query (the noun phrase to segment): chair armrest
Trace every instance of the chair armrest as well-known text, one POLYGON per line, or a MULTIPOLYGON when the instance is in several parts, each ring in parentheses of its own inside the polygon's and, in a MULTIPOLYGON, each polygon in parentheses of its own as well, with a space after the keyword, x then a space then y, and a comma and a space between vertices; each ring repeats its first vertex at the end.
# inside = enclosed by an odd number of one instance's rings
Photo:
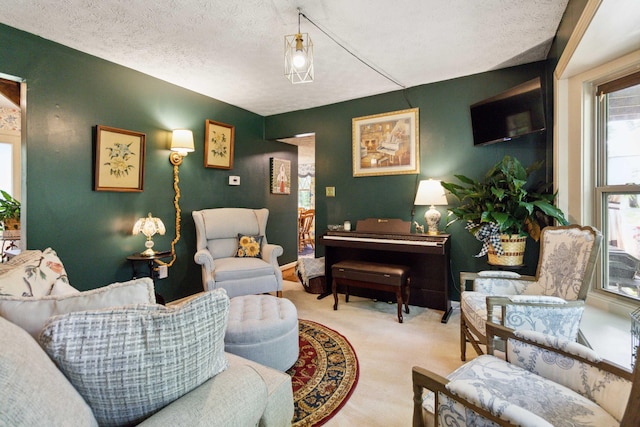
POLYGON ((513 329, 539 331, 551 335, 565 338, 575 342, 579 333, 580 322, 584 311, 584 301, 580 300, 574 301, 567 301, 557 297, 551 297, 527 295, 519 295, 515 296, 486 296, 487 312, 491 318, 487 319, 513 329), (501 307, 501 321, 495 317, 497 307, 501 307))
POLYGON ((194 258, 195 263, 204 266, 206 271, 209 272, 213 271, 215 268, 215 264, 213 259, 210 253, 207 249, 200 249, 195 253, 194 258))
POLYGON ((542 296, 532 295, 512 295, 508 296, 486 296, 487 308, 489 311, 498 306, 505 306, 509 305, 518 306, 527 306, 550 307, 559 308, 576 307, 580 307, 584 306, 585 302, 581 300, 565 300, 559 297, 542 296))
POLYGON ((479 276, 473 280, 473 289, 474 291, 489 295, 517 295, 522 293, 530 284, 535 282, 535 277, 531 276, 523 276, 510 278, 485 276, 479 276))
POLYGON ((448 379, 421 367, 415 366, 412 369, 413 395, 414 410, 413 411, 413 427, 424 427, 423 410, 423 393, 425 389, 434 392, 434 408, 437 409, 433 412, 437 415, 438 399, 438 392, 448 393, 445 386, 449 381, 448 379))
POLYGON ((426 389, 434 393, 434 407, 435 425, 438 426, 439 395, 443 394, 456 401, 486 418, 502 426, 508 426, 515 425, 499 418, 480 406, 460 395, 451 392, 448 387, 450 380, 424 368, 414 366, 412 369, 413 392, 414 396, 413 427, 424 427, 423 410, 423 391, 426 389))
POLYGON ((283 250, 282 246, 274 244, 265 244, 262 248, 262 259, 276 266, 278 266, 277 258, 283 254, 283 250))

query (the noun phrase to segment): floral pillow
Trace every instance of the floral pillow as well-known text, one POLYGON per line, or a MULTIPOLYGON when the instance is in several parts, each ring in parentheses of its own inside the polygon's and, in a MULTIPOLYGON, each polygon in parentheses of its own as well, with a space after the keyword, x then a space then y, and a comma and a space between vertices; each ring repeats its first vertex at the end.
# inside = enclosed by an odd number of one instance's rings
POLYGON ((238 247, 236 253, 236 257, 248 257, 261 258, 261 245, 262 247, 263 236, 256 236, 250 235, 238 234, 238 247))
POLYGON ((70 286, 66 272, 62 263, 53 249, 48 248, 43 251, 37 250, 24 251, 6 263, 0 264, 0 295, 6 295, 28 297, 38 297, 50 295, 58 295, 79 292, 70 286))

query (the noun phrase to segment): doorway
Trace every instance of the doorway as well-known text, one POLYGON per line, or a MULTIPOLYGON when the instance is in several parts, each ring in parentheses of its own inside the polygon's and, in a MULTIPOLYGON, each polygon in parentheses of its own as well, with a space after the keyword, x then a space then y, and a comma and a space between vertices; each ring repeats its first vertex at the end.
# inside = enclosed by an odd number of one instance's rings
POLYGON ((298 146, 298 169, 297 173, 298 181, 298 213, 298 258, 308 257, 315 258, 315 133, 308 133, 289 138, 279 139, 279 141, 298 146))
MULTIPOLYGON (((0 78, 0 190, 19 201, 23 201, 22 186, 22 141, 23 113, 21 100, 22 84, 18 81, 0 78)), ((19 251, 24 233, 20 228, 4 230, 0 223, 0 262, 6 261, 10 255, 15 255, 15 251, 19 251)), ((24 209, 20 210, 24 213, 24 209)))

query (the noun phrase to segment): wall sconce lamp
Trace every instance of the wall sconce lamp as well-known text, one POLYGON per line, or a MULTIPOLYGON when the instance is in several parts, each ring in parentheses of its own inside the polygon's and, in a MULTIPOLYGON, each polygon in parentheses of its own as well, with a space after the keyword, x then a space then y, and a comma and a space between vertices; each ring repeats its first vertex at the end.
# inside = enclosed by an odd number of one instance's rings
POLYGON ((300 33, 300 17, 303 15, 298 7, 298 32, 293 35, 286 35, 284 40, 285 42, 284 48, 285 54, 285 75, 293 84, 313 82, 314 78, 313 51, 313 44, 308 33, 300 33))
POLYGON ((173 130, 172 137, 171 146, 170 148, 172 152, 170 156, 171 165, 178 166, 182 163, 182 159, 190 152, 194 152, 194 145, 193 134, 191 130, 181 129, 173 130))
POLYGON ((445 193, 440 181, 431 179, 420 181, 415 200, 413 205, 429 205, 430 207, 425 214, 425 221, 428 226, 427 234, 431 235, 435 235, 439 234, 438 226, 442 215, 435 209, 435 205, 446 205, 448 204, 445 193))
POLYGON ((181 236, 180 232, 181 212, 179 205, 180 194, 180 190, 178 185, 179 181, 179 167, 182 163, 183 159, 191 152, 195 150, 192 130, 180 129, 173 130, 170 149, 172 151, 169 158, 170 162, 173 166, 173 174, 174 176, 173 185, 175 193, 174 201, 175 213, 175 221, 176 235, 171 244, 171 250, 172 258, 170 262, 166 263, 159 260, 155 260, 159 264, 171 267, 176 260, 175 245, 179 240, 181 236))
POLYGON ((135 235, 141 233, 147 237, 145 244, 146 250, 140 253, 140 255, 152 257, 157 253, 153 249, 154 243, 151 237, 156 234, 165 235, 166 229, 163 223, 159 218, 153 217, 149 212, 148 217, 139 218, 134 225, 132 234, 135 235))

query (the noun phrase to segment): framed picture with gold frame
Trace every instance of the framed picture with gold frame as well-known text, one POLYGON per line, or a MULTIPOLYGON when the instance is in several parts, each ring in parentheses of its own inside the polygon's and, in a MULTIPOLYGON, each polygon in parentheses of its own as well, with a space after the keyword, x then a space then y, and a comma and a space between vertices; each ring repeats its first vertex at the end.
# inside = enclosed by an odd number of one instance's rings
POLYGON ((419 142, 419 108, 414 108, 392 112, 353 118, 352 123, 353 177, 388 175, 415 174, 420 173, 419 142))
POLYGON ((234 126, 206 119, 204 164, 206 168, 216 168, 229 170, 233 168, 234 148, 234 126))
POLYGON ((143 192, 146 135, 142 133, 105 126, 97 125, 96 130, 94 191, 137 192, 143 192))

